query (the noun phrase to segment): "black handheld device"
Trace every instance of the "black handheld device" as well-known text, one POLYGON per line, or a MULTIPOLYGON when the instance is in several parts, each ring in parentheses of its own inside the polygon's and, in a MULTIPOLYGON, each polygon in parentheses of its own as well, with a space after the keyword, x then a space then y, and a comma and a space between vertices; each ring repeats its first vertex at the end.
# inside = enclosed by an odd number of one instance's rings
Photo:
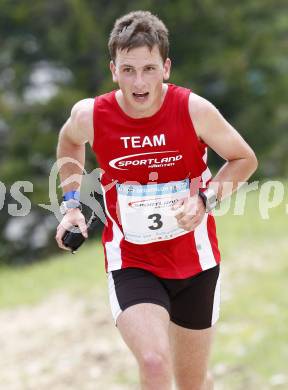
MULTIPOLYGON (((82 234, 78 226, 74 226, 70 231, 66 231, 63 236, 62 239, 63 244, 71 250, 72 254, 74 254, 77 250, 83 243, 86 239, 85 238, 82 234)), ((95 225, 96 221, 97 223, 97 218, 95 217, 94 216, 90 223, 88 223, 88 232, 92 230, 95 225)))
POLYGON ((63 243, 66 247, 70 248, 72 253, 75 253, 78 248, 82 245, 85 240, 85 238, 82 234, 77 226, 76 226, 70 231, 66 231, 63 236, 62 239, 63 243))

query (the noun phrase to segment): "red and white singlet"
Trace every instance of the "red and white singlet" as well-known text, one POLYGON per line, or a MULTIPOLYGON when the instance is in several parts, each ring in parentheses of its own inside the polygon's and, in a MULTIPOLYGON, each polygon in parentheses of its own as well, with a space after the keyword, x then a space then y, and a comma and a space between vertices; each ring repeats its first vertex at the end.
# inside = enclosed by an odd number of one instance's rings
POLYGON ((187 196, 190 183, 198 180, 201 187, 205 188, 212 177, 207 164, 207 145, 198 139, 188 111, 188 101, 191 90, 168 83, 168 88, 162 105, 158 112, 149 117, 136 119, 129 117, 120 107, 115 96, 115 91, 96 97, 94 104, 94 140, 93 149, 102 172, 101 181, 107 220, 102 239, 104 248, 106 268, 106 272, 128 267, 143 268, 163 278, 186 278, 213 267, 220 262, 220 258, 214 216, 210 213, 205 215, 200 225, 189 233, 176 227, 176 220, 170 212, 171 206, 176 200, 187 196))

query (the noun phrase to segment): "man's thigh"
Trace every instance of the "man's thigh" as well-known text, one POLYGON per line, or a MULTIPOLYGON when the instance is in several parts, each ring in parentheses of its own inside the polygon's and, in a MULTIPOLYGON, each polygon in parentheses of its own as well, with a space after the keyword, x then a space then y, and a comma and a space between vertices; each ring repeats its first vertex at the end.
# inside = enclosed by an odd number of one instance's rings
POLYGON ((162 354, 167 354, 169 347, 169 322, 170 318, 169 314, 170 306, 169 297, 164 287, 154 275, 147 271, 140 269, 130 268, 109 272, 109 293, 111 308, 115 323, 119 330, 125 342, 139 360, 147 353, 151 351, 162 354))
POLYGON ((159 305, 148 303, 141 303, 129 307, 120 314, 117 320, 117 326, 124 341, 134 354, 138 361, 141 362, 148 355, 154 353, 170 361, 171 356, 170 352, 169 329, 169 315, 166 309, 165 309, 159 305))

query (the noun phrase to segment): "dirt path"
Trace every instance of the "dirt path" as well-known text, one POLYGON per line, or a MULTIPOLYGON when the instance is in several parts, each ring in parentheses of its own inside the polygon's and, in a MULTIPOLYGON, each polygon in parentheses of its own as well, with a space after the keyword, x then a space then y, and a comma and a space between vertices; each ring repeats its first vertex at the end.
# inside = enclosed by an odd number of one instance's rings
POLYGON ((0 388, 4 390, 102 390, 136 389, 137 368, 135 363, 114 327, 107 303, 105 298, 101 299, 97 296, 93 299, 77 299, 64 295, 57 295, 37 306, 4 311, 0 312, 0 351, 0 388))

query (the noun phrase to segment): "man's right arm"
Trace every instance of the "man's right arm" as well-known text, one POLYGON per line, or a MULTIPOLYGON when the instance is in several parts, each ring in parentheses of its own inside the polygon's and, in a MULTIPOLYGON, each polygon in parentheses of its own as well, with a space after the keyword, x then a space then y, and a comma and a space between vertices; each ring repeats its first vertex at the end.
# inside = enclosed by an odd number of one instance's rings
MULTIPOLYGON (((84 99, 75 104, 72 109, 70 116, 60 131, 57 148, 57 160, 59 168, 59 172, 63 194, 69 191, 79 191, 81 183, 79 179, 82 175, 85 162, 85 143, 88 142, 92 145, 94 136, 93 123, 93 115, 94 99, 84 99), (67 157, 73 162, 63 163, 67 157)), ((74 225, 78 225, 84 237, 87 237, 87 228, 84 217, 79 209, 71 209, 66 214, 57 228, 56 240, 60 248, 68 250, 62 243, 62 239, 64 232, 74 225)))

